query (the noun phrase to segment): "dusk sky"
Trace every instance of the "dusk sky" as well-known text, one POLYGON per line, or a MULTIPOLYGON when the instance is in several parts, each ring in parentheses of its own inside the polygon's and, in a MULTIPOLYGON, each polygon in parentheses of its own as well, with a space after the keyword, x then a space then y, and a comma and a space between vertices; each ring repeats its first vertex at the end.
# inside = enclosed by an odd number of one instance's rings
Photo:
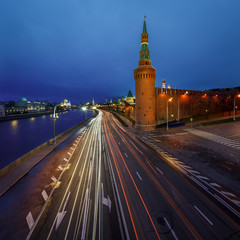
POLYGON ((60 101, 65 97, 73 103, 89 101, 94 97, 96 103, 107 98, 126 96, 129 89, 135 94, 135 85, 133 71, 138 65, 141 35, 145 15, 149 36, 149 47, 152 64, 157 70, 155 85, 160 87, 163 78, 174 88, 200 90, 240 86, 240 0, 167 0, 145 1, 138 0, 118 1, 108 0, 1 0, 0 5, 0 100, 17 100, 23 96, 30 100, 41 100, 60 101))

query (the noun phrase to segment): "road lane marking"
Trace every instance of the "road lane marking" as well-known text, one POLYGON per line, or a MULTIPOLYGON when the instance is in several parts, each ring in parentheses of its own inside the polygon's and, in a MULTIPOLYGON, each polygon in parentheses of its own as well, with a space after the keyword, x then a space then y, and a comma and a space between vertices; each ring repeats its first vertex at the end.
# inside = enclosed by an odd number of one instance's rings
POLYGON ((186 169, 192 169, 192 167, 185 165, 181 166, 186 169))
POLYGON ((31 229, 34 224, 34 220, 32 215, 30 211, 26 217, 26 219, 29 229, 31 229))
POLYGON ((210 225, 214 225, 213 224, 201 211, 194 205, 194 207, 205 219, 210 225))
POLYGON ((141 181, 142 181, 142 179, 139 173, 137 171, 136 173, 141 181))
MULTIPOLYGON (((48 202, 49 201, 46 201, 40 212, 37 217, 36 221, 35 221, 33 226, 28 234, 26 238, 26 240, 29 240, 35 229, 47 206, 48 202)), ((80 159, 83 153, 83 150, 81 150, 75 167, 72 175, 69 182, 66 190, 64 194, 64 198, 65 197, 72 182, 73 178, 73 177, 75 174, 80 161, 80 159)), ((94 125, 87 124, 89 125, 89 129, 86 132, 86 137, 83 139, 86 139, 86 140, 83 144, 83 148, 81 149, 85 149, 86 144, 87 146, 87 139, 91 139, 90 140, 92 139, 92 135, 90 135, 91 131, 93 131, 93 129, 94 125)), ((56 216, 51 227, 50 231, 49 231, 47 239, 49 239, 51 235, 54 228, 56 222, 57 216, 56 216)), ((49 199, 53 194, 57 184, 55 184, 55 185, 51 192, 50 191, 49 199)), ((63 173, 62 171, 58 179, 59 181, 61 178, 63 173)), ((60 205, 60 207, 61 207, 63 203, 63 199, 60 205)), ((70 165, 71 164, 68 164, 68 169, 70 165)), ((98 118, 98 117, 99 116, 95 117, 98 118)), ((83 169, 85 168, 84 166, 83 169)))
POLYGON ((69 192, 66 198, 63 208, 61 212, 58 212, 57 216, 56 225, 56 230, 55 228, 56 232, 58 228, 65 215, 67 211, 65 211, 66 205, 68 201, 70 194, 70 192, 69 192))
POLYGON ((71 147, 70 149, 74 151, 75 149, 71 147))
MULTIPOLYGON (((120 219, 123 223, 124 232, 126 236, 126 240, 130 240, 130 239, 126 222, 125 216, 124 214, 122 205, 120 197, 118 188, 116 186, 116 180, 113 169, 112 164, 110 160, 110 156, 108 148, 105 149, 107 149, 106 154, 107 152, 107 161, 110 171, 110 177, 112 177, 112 182, 111 180, 112 188, 116 191, 113 191, 114 197, 115 195, 117 200, 118 206, 120 211, 121 219, 120 219)), ((107 139, 105 139, 105 143, 107 146, 107 139)))
POLYGON ((217 187, 221 188, 221 186, 216 183, 210 183, 211 186, 217 187))
POLYGON ((120 145, 120 142, 118 142, 118 145, 120 145))
POLYGON ((175 239, 175 240, 179 240, 178 239, 174 231, 170 225, 165 217, 164 216, 164 221, 165 221, 172 234, 175 239))
POLYGON ((240 202, 236 200, 230 200, 239 207, 240 207, 240 202))
POLYGON ((69 154, 71 156, 72 155, 69 151, 67 154, 69 154))
POLYGON ((198 179, 208 180, 210 179, 204 176, 200 176, 200 175, 196 177, 200 178, 198 179))
POLYGON ((187 170, 190 172, 196 174, 201 174, 197 171, 193 170, 187 170))
POLYGON ((129 156, 125 153, 124 153, 127 158, 129 156))
MULTIPOLYGON (((232 207, 222 199, 215 194, 212 195, 217 199, 219 200, 217 201, 219 201, 233 212, 239 217, 240 217, 240 213, 232 207)), ((230 200, 232 201, 231 198, 230 200)))
POLYGON ((56 183, 58 180, 53 176, 50 178, 56 183))
POLYGON ((162 175, 163 173, 157 166, 156 168, 162 175))
POLYGON ((87 212, 89 200, 88 191, 88 187, 86 191, 85 206, 84 211, 83 224, 81 238, 81 240, 84 240, 85 238, 86 231, 87 221, 87 213, 89 212, 87 212))
POLYGON ((77 144, 74 144, 73 142, 73 144, 76 148, 77 144))
POLYGON ((234 197, 237 197, 235 195, 229 192, 221 191, 222 194, 234 197))
POLYGON ((101 183, 102 193, 102 204, 106 205, 109 209, 109 213, 111 213, 111 207, 112 203, 108 195, 107 194, 107 198, 104 197, 104 194, 103 183, 101 183))
POLYGON ((198 180, 191 176, 189 176, 192 180, 204 189, 208 192, 209 192, 207 187, 206 187, 198 181, 198 180))
POLYGON ((59 165, 58 168, 62 171, 65 169, 63 167, 59 165))
POLYGON ((45 201, 48 199, 48 196, 45 190, 43 190, 42 193, 41 193, 45 201))
POLYGON ((68 159, 64 158, 63 160, 68 162, 68 159))

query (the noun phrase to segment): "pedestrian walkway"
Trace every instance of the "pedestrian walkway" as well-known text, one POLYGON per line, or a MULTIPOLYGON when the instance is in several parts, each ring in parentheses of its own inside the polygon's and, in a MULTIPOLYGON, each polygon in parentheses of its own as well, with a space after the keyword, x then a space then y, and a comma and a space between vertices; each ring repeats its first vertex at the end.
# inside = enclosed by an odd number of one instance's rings
POLYGON ((93 117, 90 117, 90 118, 86 120, 78 125, 74 127, 68 132, 57 139, 57 141, 55 145, 49 144, 51 145, 46 145, 44 148, 37 151, 29 157, 23 162, 4 175, 0 178, 0 197, 12 187, 33 168, 40 162, 49 154, 56 149, 59 145, 65 141, 75 133, 85 126, 85 124, 93 117))
POLYGON ((234 140, 224 137, 214 134, 204 131, 196 129, 189 128, 184 130, 194 135, 214 141, 227 146, 240 150, 240 142, 235 140, 234 140))

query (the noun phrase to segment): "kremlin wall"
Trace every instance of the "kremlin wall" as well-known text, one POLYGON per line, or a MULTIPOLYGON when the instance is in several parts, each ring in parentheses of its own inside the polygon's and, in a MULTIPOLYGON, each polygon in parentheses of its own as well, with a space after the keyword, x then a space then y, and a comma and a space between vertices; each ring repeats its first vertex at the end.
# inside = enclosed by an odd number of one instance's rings
POLYGON ((161 88, 155 86, 156 69, 151 66, 150 54, 148 46, 148 36, 145 19, 144 17, 143 31, 141 35, 141 46, 139 62, 139 66, 134 70, 135 88, 135 104, 131 103, 125 106, 127 115, 128 115, 135 120, 135 127, 140 130, 151 130, 156 128, 156 126, 166 122, 166 118, 169 121, 175 121, 184 118, 202 115, 206 115, 206 117, 211 113, 223 113, 225 111, 229 111, 229 115, 233 107, 233 101, 239 102, 240 98, 238 88, 227 91, 216 90, 200 91, 173 89, 171 89, 169 85, 166 89, 165 80, 163 80, 161 88))

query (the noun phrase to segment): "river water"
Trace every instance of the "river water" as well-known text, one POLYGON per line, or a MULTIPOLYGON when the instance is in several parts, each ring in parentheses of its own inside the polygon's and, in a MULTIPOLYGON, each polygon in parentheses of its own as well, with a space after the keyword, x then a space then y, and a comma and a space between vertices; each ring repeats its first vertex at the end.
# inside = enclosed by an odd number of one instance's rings
MULTIPOLYGON (((43 116, 7 121, 0 122, 0 169, 1 169, 33 149, 37 147, 43 143, 49 140, 53 137, 53 121, 50 115, 43 115, 43 116)), ((84 112, 81 110, 72 110, 68 112, 59 113, 59 117, 56 121, 56 135, 61 133, 83 121, 93 115, 93 111, 88 111, 84 112)))

